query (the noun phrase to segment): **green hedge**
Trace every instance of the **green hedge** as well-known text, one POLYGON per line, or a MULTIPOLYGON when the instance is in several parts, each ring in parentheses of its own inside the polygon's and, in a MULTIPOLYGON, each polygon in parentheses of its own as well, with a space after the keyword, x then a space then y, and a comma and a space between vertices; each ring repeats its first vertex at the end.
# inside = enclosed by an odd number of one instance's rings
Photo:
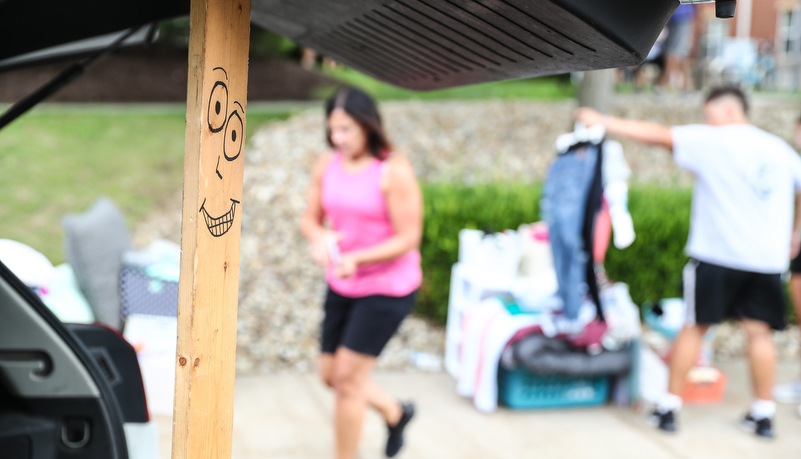
MULTIPOLYGON (((421 288, 416 313, 442 324, 446 321, 451 268, 458 258, 458 231, 463 228, 502 230, 508 228, 517 228, 519 224, 538 221, 541 185, 499 184, 471 186, 458 184, 427 184, 423 186, 425 210, 425 224, 421 251, 423 260, 424 282, 421 288)), ((633 245, 622 251, 611 246, 607 257, 606 268, 610 278, 629 284, 634 303, 669 297, 681 296, 681 270, 687 259, 683 251, 688 232, 691 196, 690 189, 663 188, 652 186, 633 186, 630 192, 629 203, 637 238, 633 245)))
POLYGON ((691 189, 676 189, 652 187, 633 187, 629 194, 629 208, 633 218, 636 235, 635 243, 623 250, 616 249, 612 243, 605 262, 609 278, 629 284, 631 297, 636 304, 641 304, 645 301, 656 301, 662 298, 682 297, 682 270, 688 259, 684 252, 689 228, 691 197, 691 189))

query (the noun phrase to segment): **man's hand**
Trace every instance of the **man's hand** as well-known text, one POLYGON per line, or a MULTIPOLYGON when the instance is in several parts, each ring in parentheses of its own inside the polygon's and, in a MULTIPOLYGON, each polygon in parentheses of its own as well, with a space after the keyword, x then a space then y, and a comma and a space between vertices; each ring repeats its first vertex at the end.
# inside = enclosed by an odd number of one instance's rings
POLYGON ((661 146, 671 150, 673 149, 673 141, 670 127, 646 121, 627 119, 605 115, 593 109, 585 107, 579 107, 574 113, 576 120, 584 123, 588 128, 597 125, 603 125, 607 133, 626 137, 636 141, 651 145, 661 146))
POLYGON ((581 122, 588 127, 603 123, 605 115, 591 108, 585 107, 581 107, 575 110, 575 116, 576 120, 581 122))
POLYGON ((801 237, 797 231, 794 231, 792 234, 790 248, 790 258, 791 260, 796 258, 801 250, 801 237))

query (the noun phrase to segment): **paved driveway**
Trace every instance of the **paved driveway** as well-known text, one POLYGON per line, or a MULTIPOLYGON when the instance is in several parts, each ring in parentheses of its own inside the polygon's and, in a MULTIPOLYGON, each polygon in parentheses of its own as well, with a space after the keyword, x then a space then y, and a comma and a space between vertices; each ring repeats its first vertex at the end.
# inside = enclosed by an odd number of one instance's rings
MULTIPOLYGON (((777 438, 769 443, 739 430, 737 423, 750 401, 747 364, 743 361, 731 361, 718 364, 730 376, 725 401, 717 406, 686 406, 680 419, 680 432, 675 435, 663 434, 647 426, 645 414, 612 406, 542 411, 515 411, 504 409, 492 414, 483 414, 474 409, 470 401, 455 395, 455 381, 445 373, 380 373, 375 377, 389 392, 403 398, 417 401, 418 415, 407 430, 407 445, 397 457, 420 459, 452 459, 580 458, 609 459, 747 458, 794 459, 801 458, 801 419, 795 415, 795 406, 779 405, 776 421, 777 438)), ((236 381, 233 459, 285 459, 332 458, 333 436, 331 421, 333 417, 333 396, 317 380, 314 375, 281 374, 264 376, 240 376, 236 381)), ((385 438, 385 428, 376 413, 369 413, 360 450, 360 459, 381 459, 385 438)), ((161 459, 169 459, 171 418, 156 417, 160 429, 161 459)), ((787 362, 779 366, 780 382, 789 379, 798 369, 798 364, 787 362)))

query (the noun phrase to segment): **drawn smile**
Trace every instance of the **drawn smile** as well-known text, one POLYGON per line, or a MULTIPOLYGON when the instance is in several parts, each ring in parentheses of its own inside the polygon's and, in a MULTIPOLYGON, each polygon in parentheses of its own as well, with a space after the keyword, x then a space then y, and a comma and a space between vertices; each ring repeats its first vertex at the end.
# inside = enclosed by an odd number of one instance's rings
POLYGON ((231 198, 231 206, 228 212, 219 217, 211 217, 205 207, 205 198, 199 211, 203 214, 207 228, 208 228, 213 237, 219 237, 225 234, 233 225, 235 213, 236 205, 240 203, 240 202, 231 198))

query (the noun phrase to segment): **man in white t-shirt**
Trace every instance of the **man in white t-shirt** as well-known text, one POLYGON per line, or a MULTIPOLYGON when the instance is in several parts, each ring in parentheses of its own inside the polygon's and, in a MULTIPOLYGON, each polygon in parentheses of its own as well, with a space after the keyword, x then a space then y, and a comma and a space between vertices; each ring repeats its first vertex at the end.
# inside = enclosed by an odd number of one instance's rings
POLYGON ((776 354, 770 330, 785 328, 786 312, 780 274, 787 270, 789 261, 799 251, 801 222, 801 160, 786 142, 749 124, 747 99, 739 89, 728 87, 712 90, 703 105, 707 124, 670 127, 648 122, 607 116, 586 108, 577 109, 576 117, 589 126, 601 124, 611 133, 672 150, 676 164, 692 172, 695 178, 689 236, 686 250, 691 259, 684 271, 684 296, 688 307, 687 322, 674 343, 668 391, 657 404, 651 420, 663 431, 676 431, 675 414, 681 407, 686 378, 700 351, 703 335, 711 325, 733 318, 739 320, 748 337, 748 352, 756 398, 742 424, 761 437, 773 437, 772 420, 775 410, 772 394, 776 365, 776 354))
MULTIPOLYGON (((796 319, 801 319, 801 255, 797 255, 790 263, 789 295, 795 309, 796 315, 796 319)), ((801 403, 801 373, 796 378, 789 382, 775 387, 773 393, 776 401, 783 403, 801 403)), ((801 118, 798 118, 796 125, 795 146, 801 149, 801 118)), ((797 412, 801 417, 801 406, 799 404, 797 412)))

